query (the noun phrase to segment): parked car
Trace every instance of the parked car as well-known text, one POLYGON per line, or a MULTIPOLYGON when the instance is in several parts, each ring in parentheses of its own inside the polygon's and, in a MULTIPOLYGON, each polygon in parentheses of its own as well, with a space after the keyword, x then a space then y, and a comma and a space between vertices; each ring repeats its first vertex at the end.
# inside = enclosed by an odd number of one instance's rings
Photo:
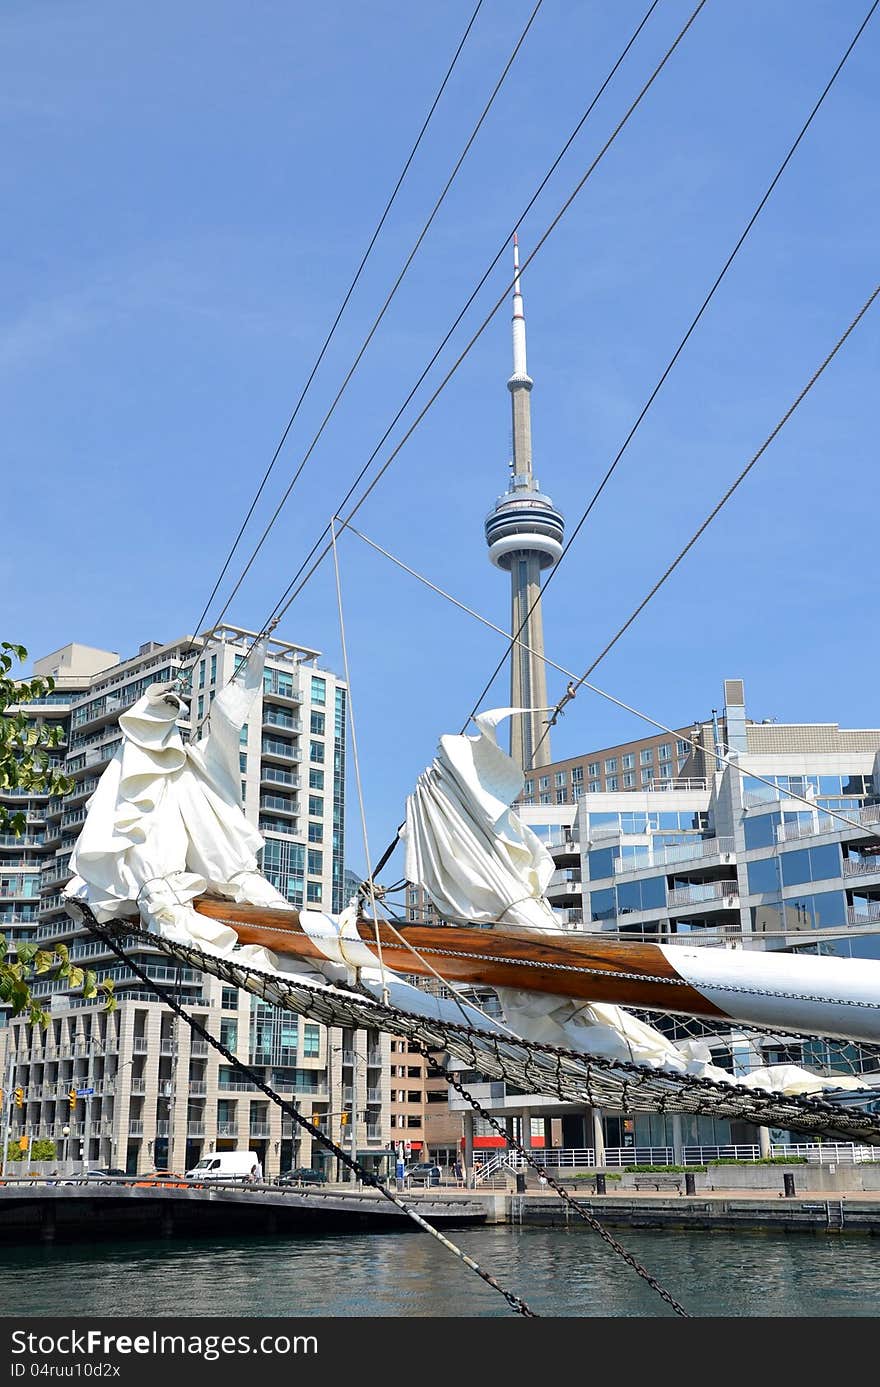
POLYGON ((441 1170, 438 1165, 428 1162, 419 1162, 405 1168, 405 1179, 415 1185, 439 1185, 441 1181, 441 1170))
POLYGON ((311 1168, 295 1168, 281 1174, 275 1182, 281 1185, 293 1185, 322 1184, 326 1183, 326 1177, 322 1171, 311 1168))
POLYGON ((126 1177, 128 1172, 120 1168, 90 1168, 87 1173, 87 1179, 98 1179, 126 1177))

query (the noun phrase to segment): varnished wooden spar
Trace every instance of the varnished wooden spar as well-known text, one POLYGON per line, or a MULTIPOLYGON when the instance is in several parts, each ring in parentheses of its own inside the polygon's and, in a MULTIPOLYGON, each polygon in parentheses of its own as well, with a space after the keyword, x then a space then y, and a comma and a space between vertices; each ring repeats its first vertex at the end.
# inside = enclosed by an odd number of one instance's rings
MULTIPOLYGON (((620 1005, 659 1009, 715 1019, 726 1015, 696 989, 683 981, 657 945, 571 936, 547 936, 532 932, 453 926, 400 925, 396 927, 419 954, 405 947, 385 922, 378 922, 384 964, 394 972, 433 976, 421 953, 446 980, 477 985, 500 986, 620 1005)), ((241 944, 260 945, 276 953, 325 961, 326 955, 303 930, 296 910, 279 910, 202 897, 192 902, 197 911, 235 929, 241 944)), ((374 921, 362 918, 357 921, 358 935, 377 961, 374 921)))

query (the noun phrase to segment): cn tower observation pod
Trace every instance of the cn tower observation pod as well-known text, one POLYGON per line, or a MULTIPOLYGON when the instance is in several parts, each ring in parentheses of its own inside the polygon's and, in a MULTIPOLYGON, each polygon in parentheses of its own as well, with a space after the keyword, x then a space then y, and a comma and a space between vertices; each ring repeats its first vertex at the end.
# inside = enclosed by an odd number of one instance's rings
POLYGON ((509 491, 501 496, 485 520, 485 535, 491 562, 497 567, 510 572, 515 554, 526 552, 538 559, 540 570, 551 568, 559 559, 563 548, 564 522, 562 514, 553 505, 551 498, 541 492, 535 480, 530 476, 514 476, 509 491))

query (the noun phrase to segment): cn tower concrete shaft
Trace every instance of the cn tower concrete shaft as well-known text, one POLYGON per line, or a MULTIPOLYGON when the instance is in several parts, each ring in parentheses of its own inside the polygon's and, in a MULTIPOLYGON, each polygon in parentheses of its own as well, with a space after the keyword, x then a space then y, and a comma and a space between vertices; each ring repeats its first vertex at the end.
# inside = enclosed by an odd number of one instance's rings
POLYGON ((525 323, 519 276, 518 241, 514 236, 513 373, 507 383, 511 395, 513 450, 510 485, 486 520, 485 531, 491 562, 511 574, 511 634, 518 637, 511 651, 511 706, 528 711, 510 718, 510 756, 526 771, 551 762, 550 738, 547 729, 547 695, 541 603, 541 572, 556 563, 561 554, 565 521, 548 496, 542 494, 533 473, 530 398, 533 383, 527 372, 525 323))

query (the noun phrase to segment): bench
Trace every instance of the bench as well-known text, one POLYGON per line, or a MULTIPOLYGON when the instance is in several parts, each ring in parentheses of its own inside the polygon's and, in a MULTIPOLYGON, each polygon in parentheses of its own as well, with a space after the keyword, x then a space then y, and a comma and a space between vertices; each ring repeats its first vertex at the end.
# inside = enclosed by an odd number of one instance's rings
POLYGON ((651 1188, 657 1191, 666 1190, 681 1192, 681 1175, 674 1173, 658 1173, 635 1174, 634 1179, 634 1189, 651 1188))

